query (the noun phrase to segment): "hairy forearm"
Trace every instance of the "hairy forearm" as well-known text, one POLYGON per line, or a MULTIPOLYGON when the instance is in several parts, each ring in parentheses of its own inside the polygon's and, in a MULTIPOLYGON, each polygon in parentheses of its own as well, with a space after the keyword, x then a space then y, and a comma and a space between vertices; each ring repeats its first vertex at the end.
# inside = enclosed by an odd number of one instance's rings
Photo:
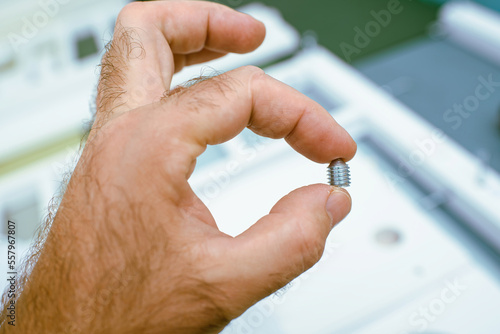
MULTIPOLYGON (((122 253, 123 246, 118 248, 111 242, 106 243, 103 239, 109 239, 110 229, 114 229, 110 224, 89 220, 84 212, 78 213, 71 207, 61 207, 52 225, 46 241, 43 245, 39 245, 40 255, 37 259, 27 281, 19 287, 22 292, 16 303, 18 320, 15 327, 16 333, 98 333, 105 323, 112 323, 117 316, 124 314, 123 306, 134 301, 133 300, 119 300, 124 296, 123 291, 127 286, 135 284, 134 268, 131 264, 127 264, 122 253)), ((8 330, 8 326, 3 326, 4 333, 8 330)), ((70 198, 64 202, 72 202, 70 198)), ((130 299, 132 295, 126 295, 130 299)))
MULTIPOLYGON (((173 242, 165 228, 166 223, 175 223, 175 217, 166 222, 151 215, 152 207, 160 205, 156 200, 146 198, 139 202, 121 191, 111 202, 109 194, 110 190, 99 186, 97 180, 85 181, 76 173, 71 182, 29 278, 22 287, 22 293, 17 302, 17 319, 16 328, 2 327, 2 333, 16 332, 21 333, 72 333, 161 333, 168 329, 170 333, 187 331, 191 333, 208 333, 221 329, 221 324, 227 323, 224 315, 212 300, 212 291, 206 289, 205 283, 183 255, 188 250, 173 242), (223 319, 211 328, 214 317, 223 319), (206 323, 200 331, 200 320, 207 317, 206 323), (167 254, 170 260, 165 261, 167 254)), ((163 203, 163 208, 168 211, 169 207, 163 203)))

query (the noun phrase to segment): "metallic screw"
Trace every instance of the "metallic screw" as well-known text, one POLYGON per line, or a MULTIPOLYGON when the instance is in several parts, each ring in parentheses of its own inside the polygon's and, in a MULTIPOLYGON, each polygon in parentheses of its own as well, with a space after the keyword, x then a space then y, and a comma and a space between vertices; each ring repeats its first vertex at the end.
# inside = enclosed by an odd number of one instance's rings
POLYGON ((340 187, 350 187, 350 175, 349 166, 341 159, 337 159, 332 161, 328 168, 328 174, 329 184, 333 186, 340 187))

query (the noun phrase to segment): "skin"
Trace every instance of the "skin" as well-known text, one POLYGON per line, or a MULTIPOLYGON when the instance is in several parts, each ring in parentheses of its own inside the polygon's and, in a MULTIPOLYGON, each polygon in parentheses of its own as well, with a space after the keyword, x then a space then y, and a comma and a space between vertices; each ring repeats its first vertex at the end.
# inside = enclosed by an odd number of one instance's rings
POLYGON ((21 286, 22 294, 18 299, 16 328, 3 323, 0 332, 33 333, 217 333, 256 302, 284 286, 319 260, 331 229, 349 213, 352 201, 346 191, 321 184, 307 186, 296 190, 281 199, 268 214, 239 236, 233 238, 221 232, 206 206, 194 194, 187 181, 193 170, 198 156, 210 145, 222 143, 234 137, 246 127, 265 137, 283 138, 299 153, 318 163, 328 163, 337 158, 352 159, 356 150, 356 143, 319 104, 254 67, 243 67, 185 88, 169 91, 173 74, 185 66, 217 58, 229 52, 242 53, 252 51, 262 43, 266 29, 261 22, 223 6, 207 2, 159 1, 127 5, 120 13, 112 43, 103 59, 101 79, 98 89, 96 120, 49 231, 42 240, 34 261, 28 267, 31 271, 21 286))

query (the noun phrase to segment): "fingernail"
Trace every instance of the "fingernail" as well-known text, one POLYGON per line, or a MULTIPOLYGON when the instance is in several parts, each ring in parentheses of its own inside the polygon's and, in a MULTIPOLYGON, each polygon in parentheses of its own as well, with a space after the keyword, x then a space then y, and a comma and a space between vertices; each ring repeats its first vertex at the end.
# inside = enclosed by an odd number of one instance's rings
POLYGON ((331 222, 331 229, 346 216, 349 212, 351 208, 351 198, 349 194, 345 189, 336 187, 332 187, 332 192, 331 192, 326 204, 326 211, 330 218, 331 222))

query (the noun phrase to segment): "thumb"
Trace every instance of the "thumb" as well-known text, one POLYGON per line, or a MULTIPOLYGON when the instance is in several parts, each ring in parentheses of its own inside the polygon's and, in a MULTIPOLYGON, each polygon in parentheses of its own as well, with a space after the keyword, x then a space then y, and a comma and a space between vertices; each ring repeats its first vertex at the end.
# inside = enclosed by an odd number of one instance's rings
POLYGON ((346 190, 321 184, 301 188, 292 192, 283 198, 274 206, 269 215, 265 216, 250 228, 235 239, 236 245, 232 253, 233 259, 238 265, 234 267, 235 278, 241 283, 245 283, 245 290, 251 295, 247 296, 252 303, 266 296, 285 285, 293 279, 314 265, 322 256, 326 240, 332 228, 348 214, 351 208, 351 199, 346 190))

